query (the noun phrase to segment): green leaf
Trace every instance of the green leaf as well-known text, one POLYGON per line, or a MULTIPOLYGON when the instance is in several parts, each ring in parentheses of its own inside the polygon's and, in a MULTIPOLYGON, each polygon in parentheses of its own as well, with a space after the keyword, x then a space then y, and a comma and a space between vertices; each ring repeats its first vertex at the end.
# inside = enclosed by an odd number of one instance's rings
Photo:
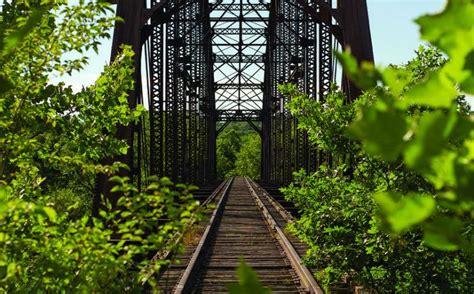
POLYGON ((456 122, 452 122, 449 116, 440 110, 435 112, 429 112, 424 114, 421 119, 418 127, 416 131, 415 138, 406 149, 404 155, 405 161, 408 167, 420 170, 425 170, 429 167, 429 163, 433 157, 441 153, 447 139, 451 133, 456 122))
POLYGON ((362 109, 361 116, 354 122, 352 124, 349 129, 349 135, 357 138, 361 140, 365 149, 369 154, 382 157, 382 159, 391 161, 396 159, 403 149, 405 143, 403 138, 407 130, 407 124, 402 114, 398 111, 394 109, 384 110, 373 107, 369 108, 366 107, 362 109))
MULTIPOLYGON (((445 9, 440 13, 433 15, 426 15, 419 18, 415 21, 420 25, 420 32, 423 39, 430 42, 445 51, 451 57, 455 57, 455 53, 459 53, 457 50, 461 44, 469 45, 473 46, 472 42, 465 42, 470 39, 460 40, 456 33, 468 32, 472 30, 474 26, 474 3, 470 0, 449 0, 445 9)), ((464 58, 465 54, 459 57, 464 58)))
POLYGON ((404 100, 402 100, 402 104, 406 107, 413 105, 419 105, 437 108, 449 108, 458 96, 458 92, 456 90, 454 82, 449 79, 444 75, 439 72, 432 72, 426 80, 416 85, 412 88, 406 91, 404 95, 404 100))
POLYGON ((443 74, 460 84, 462 90, 472 94, 474 92, 473 81, 474 68, 472 64, 472 53, 474 49, 474 44, 473 40, 474 32, 474 2, 471 0, 449 0, 446 9, 441 13, 433 15, 428 15, 418 18, 417 22, 420 26, 422 38, 430 42, 447 53, 450 58, 450 60, 443 70, 443 74))
POLYGON ((237 270, 237 274, 239 279, 239 283, 229 284, 228 289, 230 294, 266 294, 272 292, 267 288, 263 287, 259 280, 257 275, 252 268, 246 265, 242 259, 241 262, 237 270))
POLYGON ((383 217, 387 222, 394 233, 400 233, 409 229, 413 226, 427 219, 434 211, 436 203, 432 196, 415 194, 414 193, 404 196, 400 194, 392 192, 382 192, 374 195, 374 199, 379 206, 383 217))
POLYGON ((463 68, 465 71, 469 71, 469 73, 464 80, 464 81, 460 82, 460 89, 465 92, 470 94, 474 94, 474 50, 473 50, 466 56, 465 63, 465 64, 463 68))
POLYGON ((126 218, 132 215, 132 212, 128 211, 122 211, 124 212, 120 212, 122 213, 120 214, 122 218, 126 218))
POLYGON ((12 52, 15 48, 19 47, 28 34, 33 30, 42 19, 44 15, 48 10, 46 7, 41 9, 37 9, 32 11, 25 24, 20 27, 7 35, 4 41, 4 46, 3 50, 2 55, 6 56, 12 52))
POLYGON ((56 222, 57 220, 57 214, 55 210, 53 208, 49 207, 43 207, 43 210, 48 217, 52 222, 56 222))
POLYGON ((443 152, 438 156, 431 158, 431 173, 426 176, 434 186, 438 190, 444 187, 456 187, 457 179, 455 173, 455 163, 457 154, 453 152, 443 152))
POLYGON ((464 224, 460 220, 452 218, 445 217, 441 217, 436 219, 425 227, 424 240, 423 238, 425 244, 435 249, 447 251, 454 251, 460 249, 460 247, 467 245, 467 241, 465 239, 462 235, 464 224))
MULTIPOLYGON (((464 162, 461 160, 455 164, 454 169, 456 181, 456 186, 455 191, 457 195, 458 199, 467 201, 471 203, 471 206, 474 201, 474 167, 472 162, 464 162)), ((465 207, 460 204, 458 208, 462 210, 471 211, 474 218, 474 212, 473 208, 469 206, 465 207)))
POLYGON ((425 232, 423 240, 426 245, 433 248, 438 250, 449 251, 455 251, 459 249, 458 245, 450 241, 448 237, 444 234, 440 232, 429 231, 425 230, 425 232))
POLYGON ((413 73, 405 69, 391 66, 384 70, 382 74, 383 80, 386 86, 388 86, 392 94, 396 96, 400 96, 405 88, 413 79, 413 73))
POLYGON ((185 211, 183 212, 182 212, 180 216, 181 218, 190 217, 191 214, 190 211, 185 211))
POLYGON ((7 277, 12 277, 16 274, 17 270, 17 264, 14 262, 10 262, 7 267, 7 277))
POLYGON ((0 186, 0 203, 3 203, 7 201, 8 197, 8 192, 6 187, 4 186, 0 186))
POLYGON ((381 79, 381 75, 378 70, 374 67, 373 63, 362 61, 360 67, 356 59, 352 56, 350 52, 336 52, 336 56, 343 67, 346 75, 361 89, 370 89, 374 88, 377 84, 377 82, 381 79))

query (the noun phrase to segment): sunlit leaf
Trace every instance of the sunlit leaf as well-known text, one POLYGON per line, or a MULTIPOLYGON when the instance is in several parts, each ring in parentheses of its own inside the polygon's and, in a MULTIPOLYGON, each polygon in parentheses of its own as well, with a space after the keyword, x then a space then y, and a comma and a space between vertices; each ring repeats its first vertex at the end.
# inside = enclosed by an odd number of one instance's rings
POLYGON ((473 40, 474 32, 474 3, 470 0, 449 0, 446 9, 440 13, 433 15, 429 15, 418 18, 417 22, 420 26, 422 38, 430 42, 434 45, 446 52, 450 59, 446 67, 442 70, 442 74, 452 79, 461 85, 461 90, 473 94, 473 80, 474 68, 472 64, 472 53, 474 50, 474 44, 473 40))
POLYGON ((447 232, 443 232, 435 231, 437 232, 426 230, 425 229, 424 239, 424 243, 428 246, 438 250, 451 251, 455 251, 459 249, 459 245, 455 243, 450 241, 448 237, 446 235, 447 232))
POLYGON ((453 251, 458 250, 461 246, 466 245, 467 241, 462 235, 464 224, 460 220, 453 218, 443 217, 439 217, 432 222, 426 226, 425 230, 424 239, 425 244, 433 248, 440 250, 449 251, 453 251))
POLYGON ((43 207, 43 210, 48 217, 52 222, 56 222, 57 220, 57 214, 55 210, 53 208, 49 207, 43 207))
POLYGON ((444 152, 441 154, 431 159, 431 173, 427 174, 427 177, 435 187, 436 189, 440 189, 444 187, 456 187, 457 179, 455 175, 455 163, 457 155, 455 152, 444 152))
POLYGON ((413 74, 409 71, 405 69, 391 66, 385 69, 382 74, 383 80, 386 86, 388 86, 390 90, 393 95, 397 96, 401 95, 406 86, 413 80, 413 74))
POLYGON ((374 195, 374 198, 379 206, 382 214, 390 225, 392 231, 396 233, 400 233, 425 220, 433 213, 436 203, 432 196, 426 195, 410 194, 405 196, 392 192, 382 192, 374 195))
POLYGON ((439 154, 443 150, 445 142, 453 129, 454 124, 449 124, 450 120, 448 115, 440 110, 436 112, 429 112, 424 114, 419 123, 419 125, 416 131, 415 138, 406 149, 404 155, 405 161, 408 166, 417 169, 428 169, 431 158, 439 154))
POLYGON ((457 97, 458 93, 455 88, 455 84, 445 76, 437 72, 429 74, 428 79, 413 87, 405 92, 403 101, 406 106, 417 105, 436 107, 449 108, 457 97))
POLYGON ((259 280, 257 275, 252 268, 247 265, 242 261, 237 269, 237 274, 239 279, 239 283, 229 284, 228 289, 230 294, 267 294, 272 292, 267 288, 263 287, 259 280))
POLYGON ((379 72, 371 62, 362 61, 360 65, 354 57, 348 52, 336 52, 336 56, 343 67, 346 75, 361 89, 370 89, 376 86, 378 81, 382 78, 379 72))
POLYGON ((7 35, 4 41, 4 46, 2 54, 5 56, 9 54, 12 50, 20 45, 26 37, 36 26, 42 19, 44 15, 48 10, 46 7, 41 9, 37 9, 32 11, 25 24, 19 28, 7 35))
POLYGON ((402 150, 405 143, 403 138, 407 130, 407 124, 403 116, 397 110, 393 109, 385 111, 374 108, 363 108, 361 115, 350 127, 349 134, 361 140, 366 151, 372 155, 379 156, 385 160, 395 160, 399 155, 402 150))

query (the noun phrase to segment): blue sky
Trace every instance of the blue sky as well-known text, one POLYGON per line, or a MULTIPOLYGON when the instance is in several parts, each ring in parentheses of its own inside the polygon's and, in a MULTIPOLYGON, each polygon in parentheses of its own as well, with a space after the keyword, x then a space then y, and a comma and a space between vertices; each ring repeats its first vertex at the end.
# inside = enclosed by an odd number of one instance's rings
POLYGON ((412 21, 419 16, 428 13, 432 14, 441 11, 444 7, 446 1, 440 0, 368 0, 368 5, 375 59, 376 63, 383 65, 404 63, 414 56, 414 51, 422 42, 419 41, 419 32, 417 24, 412 21))
MULTIPOLYGON (((419 16, 428 13, 434 13, 442 10, 445 4, 445 0, 368 0, 368 5, 372 36, 376 63, 380 65, 397 64, 404 63, 414 56, 414 50, 422 43, 419 39, 419 33, 417 25, 412 21, 419 16)), ((92 84, 99 75, 104 65, 108 62, 110 54, 111 40, 104 40, 99 56, 92 52, 88 55, 90 58, 90 65, 86 67, 84 71, 75 74, 71 77, 63 77, 59 79, 71 85, 76 89, 92 84)))

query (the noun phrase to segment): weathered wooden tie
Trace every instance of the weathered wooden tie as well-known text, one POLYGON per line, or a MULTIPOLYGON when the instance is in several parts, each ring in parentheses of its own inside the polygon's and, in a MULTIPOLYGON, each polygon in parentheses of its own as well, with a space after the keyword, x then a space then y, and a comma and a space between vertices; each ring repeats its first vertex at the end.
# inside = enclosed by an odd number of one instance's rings
POLYGON ((237 177, 222 190, 217 200, 217 206, 207 224, 198 234, 200 235, 199 243, 188 245, 185 252, 181 257, 181 265, 171 265, 162 275, 160 281, 160 289, 165 293, 227 293, 227 285, 237 281, 236 270, 242 259, 254 269, 263 285, 269 288, 275 293, 322 293, 309 270, 302 264, 298 252, 303 248, 297 248, 302 244, 287 238, 283 233, 283 227, 288 220, 283 219, 285 212, 268 198, 257 184, 243 177, 237 177))

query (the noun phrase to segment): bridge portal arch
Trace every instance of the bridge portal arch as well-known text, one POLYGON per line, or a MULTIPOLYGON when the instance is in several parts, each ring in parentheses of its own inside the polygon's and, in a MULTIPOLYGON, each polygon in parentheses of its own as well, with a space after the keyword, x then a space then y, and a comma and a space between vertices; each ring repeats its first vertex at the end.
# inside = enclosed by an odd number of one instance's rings
MULTIPOLYGON (((216 122, 221 121, 240 121, 259 122, 262 141, 262 180, 281 185, 290 181, 292 171, 301 168, 315 170, 324 157, 308 143, 307 135, 296 127, 297 123, 284 106, 287 101, 277 90, 277 84, 284 82, 292 82, 314 99, 323 100, 333 82, 340 84, 350 101, 361 92, 343 75, 340 81, 335 73, 336 65, 333 55, 335 47, 349 48, 358 60, 373 61, 373 55, 366 1, 338 0, 110 0, 117 4, 117 15, 124 20, 115 26, 111 58, 117 55, 122 44, 130 44, 135 52, 135 72, 136 88, 128 96, 131 109, 142 103, 148 103, 149 115, 140 125, 120 127, 117 136, 127 141, 132 147, 126 155, 108 161, 120 160, 131 167, 130 171, 122 171, 139 182, 148 175, 169 176, 175 181, 199 184, 211 183, 216 177, 216 122), (142 80, 146 80, 146 93, 142 93, 142 80), (146 72, 146 79, 142 79, 142 72, 146 72)), ((101 176, 98 180, 98 191, 106 195, 109 190, 106 178, 101 176)))

